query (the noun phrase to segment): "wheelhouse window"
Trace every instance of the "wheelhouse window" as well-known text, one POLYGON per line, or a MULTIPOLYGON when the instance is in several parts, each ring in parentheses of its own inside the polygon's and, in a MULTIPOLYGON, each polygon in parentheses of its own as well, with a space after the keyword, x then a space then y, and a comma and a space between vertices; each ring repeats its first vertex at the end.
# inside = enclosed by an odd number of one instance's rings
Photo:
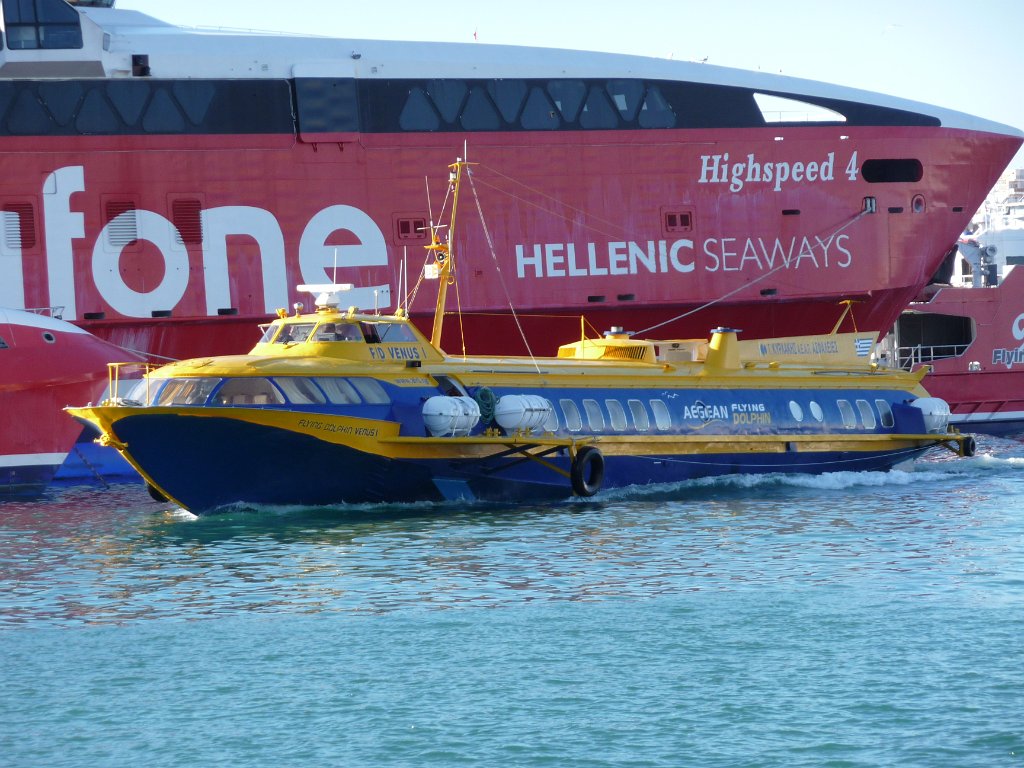
POLYGON ((312 332, 314 327, 314 323, 289 323, 287 324, 282 324, 280 331, 274 339, 274 343, 279 344, 299 343, 307 340, 312 332))
POLYGON ((282 394, 269 379, 261 377, 245 377, 229 379, 219 388, 213 400, 213 404, 217 405, 236 406, 284 404, 285 400, 282 394))
POLYGON ((318 342, 339 342, 363 341, 363 335, 361 330, 357 324, 353 323, 341 323, 329 322, 318 325, 313 336, 313 341, 318 342))
POLYGON ((83 40, 78 12, 62 0, 2 0, 3 13, 8 47, 13 50, 38 49, 79 49, 83 47, 83 40))
POLYGON ((220 378, 196 378, 192 379, 170 379, 160 392, 156 405, 165 406, 201 405, 205 404, 211 392, 220 382, 220 378))
POLYGON ((387 342, 392 343, 415 342, 419 341, 409 326, 403 323, 379 322, 371 322, 367 321, 360 323, 365 338, 368 343, 376 343, 387 342))
POLYGON ((125 387, 126 395, 121 402, 126 405, 131 405, 148 406, 153 404, 153 400, 158 388, 159 382, 151 379, 142 378, 137 380, 132 384, 128 381, 121 379, 120 386, 125 387))

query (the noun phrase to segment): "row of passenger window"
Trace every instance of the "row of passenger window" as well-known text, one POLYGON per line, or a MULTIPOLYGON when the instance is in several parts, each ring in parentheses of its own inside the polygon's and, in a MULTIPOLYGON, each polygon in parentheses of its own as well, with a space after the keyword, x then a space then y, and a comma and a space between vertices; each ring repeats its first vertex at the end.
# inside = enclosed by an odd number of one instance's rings
MULTIPOLYGON (((617 399, 605 399, 603 408, 599 400, 588 398, 582 399, 583 413, 574 400, 563 398, 558 401, 561 412, 561 423, 570 433, 583 431, 585 415, 587 429, 591 432, 604 432, 609 426, 612 431, 623 432, 632 429, 638 432, 650 432, 651 424, 648 407, 653 415, 656 428, 662 432, 672 429, 672 415, 666 403, 660 399, 648 400, 628 399, 625 406, 617 399)), ((854 404, 845 399, 837 399, 836 403, 844 428, 855 429, 859 426, 871 431, 880 423, 883 428, 892 428, 895 423, 891 405, 884 399, 874 399, 874 406, 867 399, 857 399, 854 404)), ((812 421, 820 424, 825 421, 825 414, 820 404, 812 399, 806 407, 812 421)), ((789 402, 789 410, 794 420, 799 424, 808 419, 803 406, 794 400, 789 402)), ((556 432, 559 428, 559 416, 553 412, 544 427, 547 431, 556 432)))
MULTIPOLYGON (((653 415, 656 428, 665 432, 672 428, 672 417, 667 405, 662 399, 652 399, 646 402, 638 399, 627 399, 625 408, 619 400, 607 398, 604 402, 606 411, 596 399, 586 398, 582 400, 583 410, 586 416, 588 430, 592 432, 604 432, 608 423, 613 431, 625 431, 630 428, 630 419, 636 432, 647 432, 652 427, 648 407, 653 415), (605 421, 605 411, 609 419, 605 421)), ((575 401, 564 398, 559 400, 562 416, 562 423, 569 432, 579 432, 583 430, 583 419, 579 408, 575 401)), ((544 429, 553 432, 559 429, 558 416, 553 411, 544 429)))
POLYGON ((328 403, 339 405, 368 404, 387 404, 391 399, 379 381, 370 378, 312 377, 251 377, 222 379, 217 377, 170 379, 161 387, 152 381, 141 380, 128 397, 128 401, 163 406, 212 405, 217 406, 282 405, 287 402, 296 405, 316 405, 328 403))

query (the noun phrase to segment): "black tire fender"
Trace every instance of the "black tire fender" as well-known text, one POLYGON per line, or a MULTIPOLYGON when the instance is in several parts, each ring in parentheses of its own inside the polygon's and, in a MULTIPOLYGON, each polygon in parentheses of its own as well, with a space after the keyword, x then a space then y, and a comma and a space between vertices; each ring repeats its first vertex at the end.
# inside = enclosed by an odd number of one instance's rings
POLYGON ((575 494, 582 497, 589 497, 595 495, 601 488, 603 481, 605 464, 603 455, 599 449, 593 446, 585 446, 578 451, 571 464, 570 475, 572 489, 575 494))
POLYGON ((968 435, 963 440, 961 445, 962 457, 972 457, 976 454, 977 448, 976 441, 973 435, 968 435))

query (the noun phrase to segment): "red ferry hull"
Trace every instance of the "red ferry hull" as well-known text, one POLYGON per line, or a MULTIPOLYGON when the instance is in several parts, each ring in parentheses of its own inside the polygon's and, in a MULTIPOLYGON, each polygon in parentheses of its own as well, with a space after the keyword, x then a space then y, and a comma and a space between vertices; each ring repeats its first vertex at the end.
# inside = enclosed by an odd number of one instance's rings
POLYGON ((932 371, 923 382, 930 393, 947 401, 951 406, 952 422, 965 432, 980 432, 1014 438, 1024 437, 1024 270, 1018 267, 1012 270, 997 288, 943 288, 927 303, 914 305, 915 312, 964 318, 973 326, 974 339, 960 355, 931 361, 932 371))
POLYGON ((107 363, 124 358, 124 352, 67 323, 28 313, 0 309, 0 412, 5 420, 0 435, 0 494, 36 492, 47 486, 83 429, 62 411, 64 406, 97 401, 107 385, 107 363))
MULTIPOLYGON (((456 298, 463 313, 497 315, 475 332, 451 323, 443 344, 457 350, 463 331, 470 352, 521 353, 527 350, 510 315, 510 306, 520 313, 533 352, 552 352, 554 340, 578 332, 580 314, 598 330, 616 324, 636 332, 675 318, 658 336, 700 337, 713 325, 740 326, 748 337, 826 332, 837 322, 843 299, 856 302, 848 327, 886 329, 936 271, 973 211, 1018 146, 1020 138, 931 127, 863 129, 842 140, 834 127, 668 132, 656 139, 631 132, 534 137, 527 134, 469 136, 477 198, 494 250, 481 227, 466 226, 454 246, 459 260, 456 298), (818 165, 815 182, 747 185, 733 192, 728 181, 713 181, 712 157, 753 158, 757 166, 818 165), (924 173, 918 182, 870 183, 859 173, 864 161, 908 154, 920 161, 924 173)), ((412 284, 422 262, 423 233, 400 235, 400 223, 429 221, 422 179, 456 152, 466 137, 362 135, 355 141, 318 145, 271 137, 78 138, 53 145, 41 139, 7 139, 0 160, 0 203, 43 200, 37 231, 22 240, 20 290, 26 305, 62 305, 68 318, 118 344, 170 357, 241 351, 252 344, 251 321, 299 300, 294 285, 330 281, 388 287, 397 298, 406 267, 412 284), (112 244, 111 203, 129 205, 135 217, 130 241, 112 244), (180 200, 196 201, 201 232, 191 243, 175 213, 180 200), (37 189, 26 188, 24 179, 41 179, 37 189)), ((414 317, 426 317, 436 293, 427 282, 410 307, 414 317)), ((431 182, 432 197, 438 205, 445 187, 431 182)))

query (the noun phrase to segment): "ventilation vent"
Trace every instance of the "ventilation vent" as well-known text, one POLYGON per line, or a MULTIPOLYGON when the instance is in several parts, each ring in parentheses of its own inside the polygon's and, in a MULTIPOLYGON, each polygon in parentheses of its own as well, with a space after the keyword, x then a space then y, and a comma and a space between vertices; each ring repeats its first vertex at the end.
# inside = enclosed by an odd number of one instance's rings
POLYGON ((673 233, 688 232, 692 231, 693 225, 693 215, 692 211, 686 210, 667 210, 663 209, 662 213, 663 219, 663 230, 667 233, 673 233))
POLYGON ((642 360, 647 356, 650 345, 645 344, 633 346, 611 346, 603 348, 601 358, 604 359, 642 360))
POLYGON ((138 239, 137 212, 135 204, 131 202, 112 202, 106 202, 106 217, 108 221, 107 232, 108 244, 114 247, 125 247, 138 239))
POLYGON ((203 238, 201 215, 202 206, 200 201, 196 199, 179 199, 173 201, 171 205, 172 220, 177 232, 176 241, 179 245, 192 244, 202 244, 203 238))
POLYGON ((403 216, 395 218, 395 232, 397 240, 401 243, 418 242, 427 242, 428 238, 428 230, 426 217, 415 217, 403 216))
POLYGON ((3 205, 2 211, 18 215, 16 220, 12 217, 4 217, 4 230, 3 235, 5 247, 10 250, 23 250, 33 248, 36 244, 34 206, 30 203, 8 203, 3 205))

